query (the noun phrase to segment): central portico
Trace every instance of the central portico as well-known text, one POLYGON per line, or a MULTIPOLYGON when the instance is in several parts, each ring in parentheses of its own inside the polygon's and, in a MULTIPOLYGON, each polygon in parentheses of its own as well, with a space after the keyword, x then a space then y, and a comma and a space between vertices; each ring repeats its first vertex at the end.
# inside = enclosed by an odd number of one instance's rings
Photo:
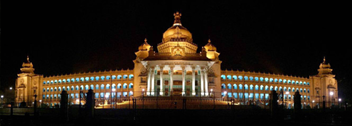
POLYGON ((220 82, 219 74, 220 75, 220 62, 218 58, 219 54, 216 50, 216 47, 212 45, 209 39, 208 44, 203 47, 199 53, 196 52, 198 47, 197 44, 193 43, 192 35, 186 28, 182 26, 180 18, 181 18, 181 14, 177 11, 174 15, 175 20, 172 26, 164 32, 162 42, 157 45, 158 52, 153 51, 153 46, 148 44, 147 39, 145 39, 143 44, 139 47, 139 51, 135 53, 137 57, 134 61, 135 65, 135 75, 139 75, 136 82, 140 82, 139 85, 142 96, 180 96, 184 97, 201 96, 213 96, 213 90, 215 90, 217 78, 220 82))

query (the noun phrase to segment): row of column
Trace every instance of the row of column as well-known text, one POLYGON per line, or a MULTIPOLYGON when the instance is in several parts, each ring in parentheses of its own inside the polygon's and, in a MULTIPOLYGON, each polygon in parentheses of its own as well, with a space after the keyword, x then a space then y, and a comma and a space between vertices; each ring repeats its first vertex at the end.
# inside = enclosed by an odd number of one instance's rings
MULTIPOLYGON (((156 95, 154 93, 156 92, 154 88, 155 86, 155 74, 157 74, 156 69, 157 71, 157 67, 149 67, 148 70, 147 89, 147 94, 148 96, 152 96, 156 95)), ((207 72, 205 68, 201 68, 200 71, 201 92, 201 95, 204 96, 208 96, 208 77, 207 72)), ((186 71, 185 66, 181 66, 182 72, 182 96, 184 96, 186 91, 185 89, 186 81, 186 71)), ((164 87, 163 81, 164 83, 163 73, 164 67, 162 66, 158 68, 160 68, 160 91, 159 93, 162 97, 164 94, 164 90, 163 85, 164 87)), ((192 67, 192 85, 191 92, 192 96, 195 96, 196 95, 195 88, 195 72, 199 71, 194 67, 192 67)), ((173 74, 174 66, 170 66, 170 73, 169 71, 170 79, 169 83, 170 85, 170 91, 173 91, 173 74)))

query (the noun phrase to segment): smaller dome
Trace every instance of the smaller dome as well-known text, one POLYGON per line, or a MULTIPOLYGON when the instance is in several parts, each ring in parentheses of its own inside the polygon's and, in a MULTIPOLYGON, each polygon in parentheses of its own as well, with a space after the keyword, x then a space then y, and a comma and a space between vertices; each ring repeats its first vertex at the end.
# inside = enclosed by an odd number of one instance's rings
POLYGON ((139 46, 138 50, 143 51, 149 51, 149 50, 151 46, 147 43, 147 39, 145 37, 144 43, 140 46, 139 46))
POLYGON ((211 40, 209 39, 207 44, 204 46, 206 52, 207 51, 216 51, 217 50, 215 46, 211 44, 211 40))

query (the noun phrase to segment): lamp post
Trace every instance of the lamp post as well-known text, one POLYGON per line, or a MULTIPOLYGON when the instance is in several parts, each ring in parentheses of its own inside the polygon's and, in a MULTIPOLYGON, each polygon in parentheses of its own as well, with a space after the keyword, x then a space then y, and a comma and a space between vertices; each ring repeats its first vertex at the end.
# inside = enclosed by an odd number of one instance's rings
POLYGON ((330 96, 329 100, 330 104, 330 109, 332 106, 332 101, 333 103, 332 98, 334 94, 334 92, 330 91, 330 96))
POLYGON ((1 104, 3 104, 3 101, 4 95, 1 95, 1 104))
POLYGON ((341 103, 342 99, 340 97, 338 100, 339 104, 339 108, 341 108, 341 103))

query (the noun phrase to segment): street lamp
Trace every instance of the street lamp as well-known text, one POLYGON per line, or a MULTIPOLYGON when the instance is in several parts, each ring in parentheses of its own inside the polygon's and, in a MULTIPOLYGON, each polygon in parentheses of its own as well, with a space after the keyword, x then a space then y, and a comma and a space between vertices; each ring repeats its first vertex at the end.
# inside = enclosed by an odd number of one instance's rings
POLYGON ((14 88, 11 87, 8 89, 12 90, 14 88))

